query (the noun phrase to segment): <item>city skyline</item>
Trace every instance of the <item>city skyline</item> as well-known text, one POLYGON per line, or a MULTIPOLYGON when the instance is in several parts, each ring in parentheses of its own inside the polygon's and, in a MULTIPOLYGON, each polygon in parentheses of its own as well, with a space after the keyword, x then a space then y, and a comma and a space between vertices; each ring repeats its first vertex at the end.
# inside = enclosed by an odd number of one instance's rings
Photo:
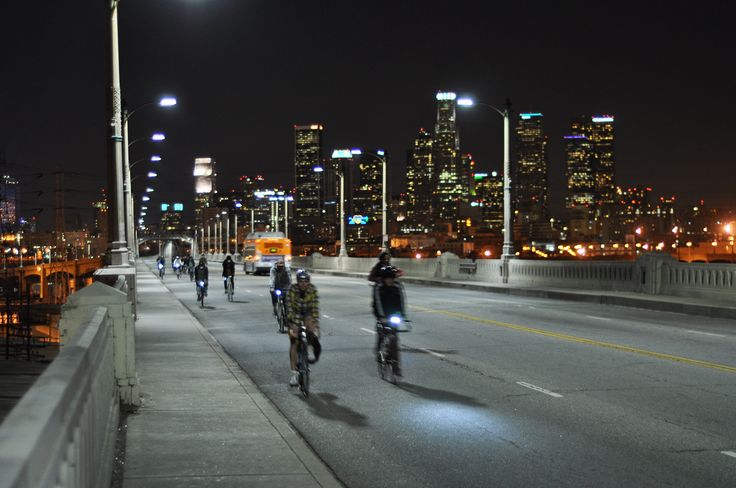
MULTIPOLYGON (((551 6, 499 7, 497 14, 509 20, 489 28, 484 20, 485 6, 476 2, 459 2, 457 12, 442 12, 410 4, 395 6, 383 1, 367 7, 320 1, 313 11, 301 4, 291 9, 268 2, 161 2, 154 7, 125 2, 120 11, 123 96, 132 108, 164 94, 176 94, 181 103, 167 114, 152 109, 131 123, 131 138, 160 129, 168 134, 162 147, 136 145, 134 160, 156 150, 164 157, 155 200, 183 201, 190 186, 190 162, 195 156, 211 155, 218 160, 223 190, 235 188, 238 175, 262 173, 270 183, 289 185, 292 173, 291 126, 318 121, 326 127, 325 147, 383 147, 393 157, 392 180, 403 189, 404 155, 418 128, 430 124, 434 108, 426 102, 439 90, 450 90, 498 105, 510 97, 516 112, 543 112, 549 140, 550 208, 560 210, 564 205, 564 133, 571 118, 584 113, 614 113, 617 119, 617 182, 626 186, 644 184, 688 202, 702 197, 714 205, 733 204, 727 179, 708 177, 729 171, 733 152, 728 134, 734 103, 720 70, 728 45, 719 24, 729 18, 727 5, 694 13, 639 5, 635 15, 622 6, 601 13, 602 6, 588 5, 572 19, 551 6), (313 64, 301 58, 295 42, 306 37, 320 54, 313 64), (428 36, 426 26, 447 25, 452 41, 428 36), (572 74, 582 58, 589 75, 572 74), (336 26, 349 19, 354 27, 348 34, 336 26), (339 69, 361 59, 362 69, 339 69), (256 41, 266 39, 274 46, 268 47, 256 41), (533 43, 547 38, 546 47, 533 43), (703 174, 693 178, 694 167, 703 174)), ((0 82, 3 115, 0 127, 0 145, 12 167, 50 170, 61 167, 97 175, 96 192, 104 183, 106 127, 106 71, 98 69, 105 61, 105 6, 52 5, 40 15, 31 6, 3 5, 3 17, 12 20, 4 34, 4 57, 13 68, 0 82), (45 29, 27 40, 23 26, 41 20, 45 29), (7 49, 19 38, 26 40, 19 49, 7 49), (57 113, 65 114, 64 124, 58 124, 57 113)), ((501 170, 501 120, 479 111, 464 111, 457 117, 464 150, 473 154, 480 173, 501 170)), ((40 198, 52 206, 50 190, 40 198)))

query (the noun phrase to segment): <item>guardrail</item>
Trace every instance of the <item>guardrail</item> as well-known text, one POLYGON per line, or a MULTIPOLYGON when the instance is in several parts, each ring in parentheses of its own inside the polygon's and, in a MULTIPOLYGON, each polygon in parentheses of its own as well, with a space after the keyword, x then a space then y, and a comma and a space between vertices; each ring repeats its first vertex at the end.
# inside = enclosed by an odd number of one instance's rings
POLYGON ((105 307, 96 307, 88 319, 11 412, 0 427, 0 488, 29 488, 104 487, 110 484, 116 432, 119 415, 119 400, 114 371, 113 332, 110 318, 105 307))
MULTIPOLYGON (((681 263, 664 253, 645 253, 635 261, 551 261, 512 259, 509 264, 509 285, 643 293, 653 295, 661 294, 719 300, 736 300, 736 264, 720 264, 681 263)), ((451 253, 445 253, 435 258, 412 259, 408 258, 394 258, 391 263, 404 270, 407 276, 493 283, 501 283, 501 261, 496 259, 463 260, 451 253)), ((297 267, 367 273, 376 262, 376 258, 344 258, 323 256, 317 253, 307 257, 293 257, 292 267, 297 267)))

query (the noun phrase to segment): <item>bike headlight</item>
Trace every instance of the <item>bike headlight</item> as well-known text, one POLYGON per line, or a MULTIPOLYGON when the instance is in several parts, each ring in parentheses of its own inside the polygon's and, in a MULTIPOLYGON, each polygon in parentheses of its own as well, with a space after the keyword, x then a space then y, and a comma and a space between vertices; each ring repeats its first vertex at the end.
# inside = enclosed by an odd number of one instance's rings
POLYGON ((276 295, 279 296, 280 296, 282 292, 280 291, 282 290, 276 289, 275 292, 276 295))
POLYGON ((204 281, 200 281, 199 284, 200 287, 204 287, 205 283, 204 281))
POLYGON ((394 315, 395 316, 391 316, 389 320, 391 324, 397 325, 401 324, 401 317, 394 315))

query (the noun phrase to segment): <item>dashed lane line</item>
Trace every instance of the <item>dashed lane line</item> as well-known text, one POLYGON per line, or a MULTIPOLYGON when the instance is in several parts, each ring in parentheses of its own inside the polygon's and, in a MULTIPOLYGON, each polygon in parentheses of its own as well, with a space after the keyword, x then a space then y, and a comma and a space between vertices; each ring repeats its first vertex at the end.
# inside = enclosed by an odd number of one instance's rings
POLYGON ((721 451, 721 453, 727 456, 734 458, 736 458, 736 452, 732 451, 721 451))
POLYGON ((724 338, 728 336, 720 334, 691 330, 686 330, 687 333, 704 335, 708 336, 719 337, 724 338))
POLYGON ((601 341, 540 329, 507 323, 446 310, 439 310, 416 306, 410 307, 419 311, 439 314, 463 320, 471 321, 503 328, 550 337, 570 342, 579 343, 609 349, 686 364, 736 374, 736 366, 733 366, 679 356, 613 343, 601 341))
POLYGON ((519 385, 541 393, 551 396, 555 398, 562 398, 563 395, 551 391, 535 385, 529 383, 523 382, 515 382, 519 385))
POLYGON ((360 330, 364 331, 371 334, 375 334, 376 332, 373 330, 365 328, 360 328, 360 330))
POLYGON ((600 320, 607 321, 611 321, 614 319, 610 318, 602 317, 587 315, 584 317, 588 318, 600 320))
POLYGON ((440 358, 444 358, 446 357, 444 354, 438 353, 429 349, 425 348, 419 348, 419 350, 423 351, 433 356, 440 358))

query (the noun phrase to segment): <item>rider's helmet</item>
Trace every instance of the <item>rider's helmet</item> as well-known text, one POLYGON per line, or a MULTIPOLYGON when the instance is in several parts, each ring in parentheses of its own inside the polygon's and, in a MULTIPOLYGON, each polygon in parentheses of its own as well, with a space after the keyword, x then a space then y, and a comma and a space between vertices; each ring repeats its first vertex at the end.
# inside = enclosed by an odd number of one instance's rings
POLYGON ((379 273, 378 273, 381 278, 392 278, 392 279, 396 278, 397 274, 398 274, 398 270, 396 267, 392 266, 388 265, 390 266, 384 266, 380 268, 379 273))
POLYGON ((201 257, 199 261, 199 265, 205 266, 207 261, 206 260, 204 257, 201 257))
POLYGON ((384 251, 380 253, 379 257, 379 261, 388 263, 390 260, 390 254, 388 251, 384 251))
POLYGON ((298 271, 297 270, 296 277, 298 282, 309 282, 310 280, 310 276, 308 272, 302 269, 298 271))

